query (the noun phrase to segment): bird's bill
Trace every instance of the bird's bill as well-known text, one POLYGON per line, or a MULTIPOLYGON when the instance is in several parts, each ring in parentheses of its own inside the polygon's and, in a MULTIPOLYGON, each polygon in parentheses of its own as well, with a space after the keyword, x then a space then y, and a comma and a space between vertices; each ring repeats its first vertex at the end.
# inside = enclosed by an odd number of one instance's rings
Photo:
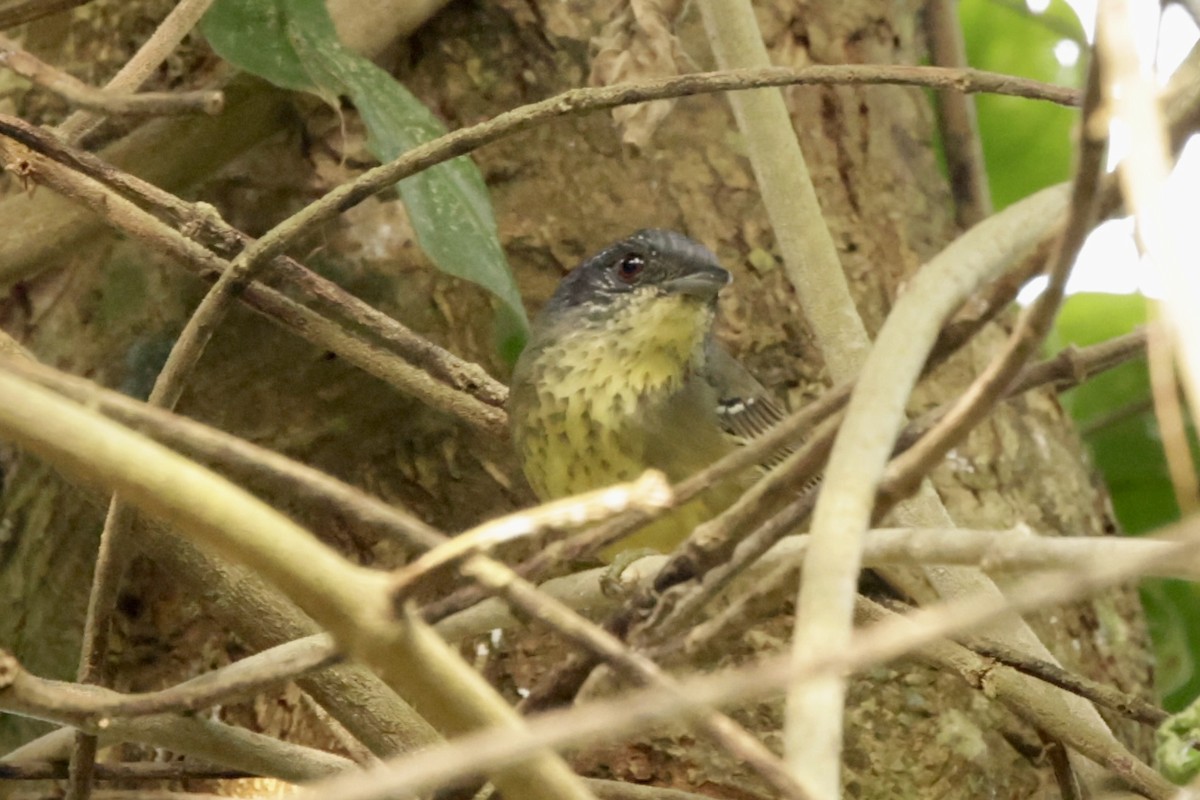
POLYGON ((722 288, 729 284, 731 277, 730 273, 722 268, 713 266, 700 269, 693 272, 666 280, 662 285, 667 292, 681 294, 706 299, 710 299, 716 296, 722 288))

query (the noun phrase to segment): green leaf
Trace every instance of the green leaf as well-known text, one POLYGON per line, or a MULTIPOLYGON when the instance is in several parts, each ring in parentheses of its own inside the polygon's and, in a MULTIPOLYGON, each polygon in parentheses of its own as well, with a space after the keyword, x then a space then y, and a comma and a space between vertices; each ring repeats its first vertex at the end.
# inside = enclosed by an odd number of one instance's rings
POLYGON ((1178 711, 1200 695, 1200 672, 1196 668, 1197 654, 1200 650, 1200 613, 1195 612, 1200 605, 1200 588, 1188 581, 1156 579, 1142 581, 1141 596, 1155 652, 1155 687, 1164 707, 1170 711, 1178 711))
MULTIPOLYGON (((206 19, 218 10, 221 24, 262 24, 265 42, 258 49, 276 54, 268 58, 254 51, 257 38, 252 34, 218 31, 214 49, 234 63, 289 88, 302 88, 329 99, 347 95, 358 109, 368 132, 368 147, 383 162, 391 161, 417 146, 443 134, 446 129, 420 101, 386 72, 342 46, 322 0, 261 0, 253 5, 261 12, 256 15, 229 11, 227 7, 244 5, 236 0, 218 0, 206 19), (272 71, 259 71, 253 66, 265 64, 272 71), (297 68, 303 76, 303 85, 297 84, 297 68)), ((486 185, 474 161, 463 156, 430 168, 399 182, 399 190, 421 247, 441 271, 483 286, 504 304, 497 318, 498 346, 505 357, 515 360, 527 336, 528 322, 522 301, 501 245, 486 185)))
POLYGON ((284 31, 286 20, 283 3, 270 0, 246 2, 242 0, 217 0, 205 14, 200 23, 200 30, 216 53, 241 69, 259 76, 280 87, 298 91, 311 91, 314 86, 306 70, 291 45, 284 31))
POLYGON ((1200 743, 1200 706, 1194 705, 1171 717, 1156 730, 1155 762, 1169 780, 1181 785, 1190 782, 1200 771, 1200 755, 1195 746, 1200 743))
MULTIPOLYGON (((993 95, 976 95, 977 114, 993 202, 998 209, 1045 187, 1065 180, 1070 176, 1074 147, 1073 129, 1078 111, 1039 101, 993 95)), ((1077 18, 1064 0, 1053 0, 1044 14, 1031 13, 1024 3, 1008 3, 995 0, 963 0, 958 7, 970 66, 1075 87, 1081 86, 1085 75, 1082 63, 1070 68, 1060 66, 1053 49, 1063 40, 1075 41, 1086 53, 1086 40, 1077 18)))
MULTIPOLYGON (((1147 532, 1178 519, 1179 512, 1153 412, 1148 407, 1115 420, 1114 415, 1147 403, 1150 398, 1148 367, 1142 359, 1098 375, 1063 396, 1062 403, 1085 432, 1084 438, 1094 462, 1106 481, 1116 515, 1124 530, 1132 534, 1147 532)), ((1155 648, 1157 688, 1167 709, 1178 709, 1200 694, 1200 672, 1195 668, 1200 648, 1200 592, 1195 585, 1181 581, 1156 580, 1142 582, 1142 599, 1155 648)), ((1124 334, 1147 321, 1146 300, 1140 295, 1084 294, 1073 295, 1066 300, 1048 345, 1056 350, 1071 344, 1086 346, 1124 334)))
MULTIPOLYGON (((1136 360, 1099 375, 1064 395, 1061 402, 1085 432, 1084 438, 1108 486, 1117 517, 1125 531, 1140 534, 1178 518, 1178 512, 1152 409, 1142 407, 1150 400, 1149 375, 1145 360, 1136 360)), ((1085 347, 1129 332, 1146 321, 1146 303, 1142 296, 1084 293, 1069 296, 1062 309, 1049 344, 1056 350, 1071 344, 1085 347)))

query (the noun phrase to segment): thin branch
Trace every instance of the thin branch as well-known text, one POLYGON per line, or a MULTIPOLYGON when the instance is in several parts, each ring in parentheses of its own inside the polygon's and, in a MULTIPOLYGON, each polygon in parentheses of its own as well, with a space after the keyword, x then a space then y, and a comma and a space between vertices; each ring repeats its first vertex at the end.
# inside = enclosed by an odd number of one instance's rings
MULTIPOLYGON (((677 582, 686 579, 703 578, 685 597, 672 597, 670 613, 656 619, 653 629, 640 631, 644 642, 663 643, 688 628, 714 596, 784 536, 797 528, 812 509, 814 498, 805 493, 793 500, 759 528, 748 535, 741 533, 741 525, 721 525, 726 534, 737 538, 737 548, 718 561, 696 558, 687 550, 675 556, 661 571, 655 582, 655 591, 664 592, 677 582)), ((1084 348, 1067 347, 1054 356, 1025 368, 1007 390, 1008 398, 1048 384, 1060 392, 1073 387, 1095 375, 1138 357, 1144 352, 1146 333, 1140 330, 1084 348)), ((793 457, 776 468, 763 482, 778 480, 781 487, 809 484, 818 475, 820 464, 807 453, 827 453, 840 416, 813 433, 809 440, 793 457)), ((939 421, 951 406, 942 406, 909 423, 897 439, 896 453, 902 452, 939 421)), ((881 487, 877 503, 882 501, 886 487, 881 487)), ((718 525, 724 514, 713 519, 718 525)))
POLYGON ((99 747, 97 735, 83 731, 75 731, 74 741, 68 766, 68 781, 65 794, 65 800, 89 800, 94 780, 95 760, 99 747))
MULTIPOLYGON (((76 679, 81 683, 103 685, 108 682, 107 663, 112 621, 115 611, 121 582, 134 555, 134 549, 128 541, 127 531, 132 519, 132 511, 114 495, 110 501, 101 535, 85 617, 76 679)), ((97 736, 82 729, 77 732, 70 760, 70 776, 67 788, 67 800, 86 800, 90 797, 97 746, 97 736)))
MULTIPOLYGON (((386 770, 321 783, 296 796, 303 800, 337 796, 341 800, 373 800, 387 793, 417 793, 471 777, 545 747, 564 747, 616 738, 666 722, 687 717, 696 704, 730 705, 770 697, 788 685, 832 672, 856 671, 902 656, 957 633, 984 628, 1007 614, 1051 607, 1101 591, 1200 552, 1200 521, 1190 520, 1157 532, 1170 546, 1120 561, 1099 560, 1069 571, 1042 574, 1016 581, 1009 599, 992 595, 962 597, 903 617, 895 616, 857 631, 845 649, 819 648, 798 661, 786 655, 767 658, 753 665, 680 680, 686 701, 653 689, 636 691, 564 710, 548 712, 529 722, 527 731, 517 736, 508 731, 473 734, 388 763, 386 770)), ((1130 754, 1126 763, 1117 766, 1132 785, 1152 798, 1174 798, 1176 789, 1130 754)), ((1068 715, 1062 718, 1059 727, 1077 728, 1079 720, 1068 715)), ((1094 754, 1107 760, 1114 751, 1094 754)))
MULTIPOLYGON (((706 606, 722 589, 748 569, 780 539, 797 528, 813 509, 811 492, 798 496, 752 533, 740 537, 737 548, 722 562, 708 565, 692 560, 687 552, 674 554, 657 573, 651 589, 632 593, 622 609, 609 619, 608 629, 626 632, 637 618, 648 617, 652 622, 637 629, 636 640, 640 648, 670 648, 670 640, 691 627, 706 606), (656 603, 659 608, 647 614, 646 607, 656 603), (698 583, 688 586, 680 583, 698 578, 698 583), (697 567, 707 567, 705 571, 693 571, 697 567)), ((1065 389, 1100 370, 1110 368, 1142 353, 1143 336, 1138 332, 1084 349, 1068 348, 1053 357, 1027 369, 1009 390, 1014 393, 1049 383, 1065 389)), ((553 706, 571 698, 596 661, 579 654, 547 676, 523 702, 523 707, 533 709, 553 706)), ((827 419, 793 457, 797 462, 791 485, 805 485, 817 475, 821 464, 809 455, 824 451, 832 441, 838 419, 827 419)), ((901 437, 901 442, 912 442, 930 423, 925 417, 910 424, 901 437)), ((790 467, 787 461, 770 476, 790 467)), ((928 416, 936 420, 937 411, 928 416)))
POLYGON ((0 7, 0 31, 48 16, 60 13, 86 4, 92 0, 11 0, 0 7))
POLYGON ((1176 369, 1175 350, 1170 331, 1161 325, 1155 327, 1148 339, 1147 350, 1151 395, 1150 400, 1158 425, 1159 435, 1179 513, 1185 516, 1200 508, 1200 488, 1186 426, 1185 413, 1180 400, 1176 369))
MULTIPOLYGON (((1029 197, 971 229, 919 270, 892 309, 861 372, 828 464, 825 482, 815 509, 812 527, 814 549, 805 563, 797 610, 793 652, 798 659, 808 652, 844 646, 850 638, 851 615, 861 560, 862 536, 870 522, 878 481, 891 454, 895 434, 903 423, 906 401, 944 321, 981 284, 998 276, 1008 262, 1000 255, 1030 249, 1064 207, 1063 191, 1057 187, 1029 197), (970 241, 977 236, 1005 242, 1003 251, 976 249, 970 241)), ((835 675, 797 685, 789 694, 787 717, 789 765, 822 787, 821 797, 837 795, 846 681, 835 675)))
POLYGON ((248 479, 325 513, 336 513, 351 519, 365 531, 386 537, 401 545, 410 554, 428 550, 446 541, 446 535, 404 511, 324 473, 233 435, 187 418, 154 408, 118 392, 105 389, 83 378, 72 376, 36 362, 12 359, 0 361, 4 368, 78 402, 94 407, 106 416, 148 435, 197 460, 231 472, 239 481, 248 479))
MULTIPOLYGON (((609 665, 620 675, 638 684, 654 686, 667 693, 678 692, 677 682, 651 660, 632 651, 618 638, 583 618, 566 606, 515 575, 508 568, 480 559, 473 559, 462 568, 466 573, 504 598, 531 618, 540 621, 609 665)), ((757 771, 779 796, 796 800, 808 800, 809 796, 790 774, 780 759, 750 733, 728 716, 710 707, 696 706, 693 710, 696 722, 707 735, 740 762, 757 771)))
MULTIPOLYGON (((352 328, 361 327, 375 336, 386 346, 435 378, 460 391, 472 394, 483 403, 502 408, 507 398, 507 387, 495 380, 476 364, 466 361, 421 337, 406 327, 288 257, 280 256, 270 263, 274 275, 283 280, 306 301, 335 312, 352 328)), ((224 221, 210 205, 188 203, 154 185, 116 168, 92 154, 63 144, 50 134, 17 118, 0 115, 0 133, 65 166, 110 187, 171 221, 190 236, 225 259, 231 258, 253 240, 224 221)), ((264 287, 251 287, 251 297, 242 299, 254 309, 254 298, 264 287)), ((200 274, 211 280, 217 268, 209 267, 200 274)))
MULTIPOLYGON (((942 142, 948 167, 951 189, 955 199, 956 222, 964 229, 981 221, 992 213, 991 199, 973 98, 965 93, 942 90, 936 93, 942 142)), ((967 66, 962 29, 955 0, 934 0, 925 6, 924 17, 932 62, 941 67, 960 68, 967 66)))
POLYGON ((94 800, 224 800, 229 796, 207 793, 200 793, 181 791, 172 791, 159 789, 149 790, 114 789, 96 791, 91 795, 94 800))
POLYGON ((1079 425, 1078 429, 1081 437, 1085 439, 1106 429, 1142 415, 1153 410, 1153 398, 1149 396, 1133 401, 1098 416, 1079 425))
MULTIPOLYGON (((544 597, 535 589, 517 578, 509 569, 484 558, 474 557, 461 567, 462 573, 480 581, 512 603, 529 617, 541 619, 571 638, 583 636, 586 641, 601 641, 618 648, 622 647, 616 640, 606 641, 603 632, 544 597)), ((89 716, 132 713, 161 708, 164 703, 197 705, 216 691, 244 691, 246 680, 263 680, 261 672, 247 659, 232 666, 171 689, 142 698, 125 698, 116 703, 76 710, 89 716), (242 676, 242 670, 250 671, 250 677, 242 676)), ((530 520, 504 519, 482 525, 476 534, 469 532, 448 542, 464 541, 477 545, 480 539, 507 538, 512 531, 527 532, 548 521, 554 524, 575 521, 591 507, 585 503, 581 506, 578 498, 553 504, 530 520)), ((785 772, 767 751, 759 749, 746 733, 718 715, 709 723, 722 741, 728 741, 741 758, 761 771, 787 796, 799 797, 797 788, 789 783, 785 772)), ((93 387, 77 391, 88 382, 59 375, 52 370, 35 365, 13 364, 13 368, 25 374, 31 374, 60 389, 76 389, 74 395, 108 413, 114 408, 138 408, 139 403, 93 387)), ((334 653, 328 639, 319 638, 315 641, 308 639, 266 652, 251 658, 273 662, 285 656, 285 648, 305 648, 312 658, 323 662, 334 653)), ((641 492, 651 502, 661 502, 665 486, 660 477, 647 482, 641 492)), ((612 514, 612 490, 602 490, 610 497, 602 497, 601 510, 612 514)), ((649 673, 634 673, 638 678, 665 680, 651 665, 649 673)), ((178 428, 203 428, 198 423, 173 419, 178 428)), ((145 407, 142 420, 166 415, 145 407)), ((279 675, 279 668, 272 667, 268 675, 279 675)), ((355 507, 341 511, 353 517, 355 507)), ((229 440, 234 438, 214 432, 215 436, 229 440)), ((517 517, 529 518, 529 511, 517 517)))
POLYGON ((1071 763, 1068 749, 1063 742, 1038 729, 1039 735, 1043 742, 1043 749, 1044 757, 1050 762, 1059 790, 1060 800, 1085 800, 1085 794, 1080 780, 1071 763))
POLYGON ((1166 711, 1141 698, 1069 671, 1056 664, 1030 658, 995 643, 968 637, 963 643, 970 649, 986 657, 1069 692, 1076 694, 1144 725, 1157 727, 1167 720, 1169 715, 1166 711))
MULTIPOLYGON (((8 691, 14 694, 21 708, 37 710, 58 722, 89 730, 101 730, 110 726, 112 720, 167 713, 193 712, 219 704, 237 701, 310 672, 326 667, 340 660, 340 655, 329 636, 319 635, 275 647, 163 690, 134 694, 124 694, 108 691, 77 691, 69 684, 41 679, 26 673, 10 656, 0 649, 0 659, 5 659, 16 676, 8 691)), ((9 704, 4 688, 0 687, 0 706, 9 704)))
MULTIPOLYGON (((812 329, 827 370, 835 382, 855 377, 871 344, 856 307, 830 231, 824 219, 808 167, 781 91, 729 93, 726 98, 732 107, 781 256, 785 272, 808 326, 812 329)), ((700 7, 710 48, 722 69, 769 67, 770 61, 750 0, 701 0, 700 7)))
POLYGON ((448 564, 491 549, 502 543, 549 532, 556 533, 603 521, 629 510, 658 509, 672 504, 673 495, 664 475, 656 470, 649 470, 635 481, 616 485, 548 502, 534 508, 519 511, 485 523, 444 541, 393 573, 392 590, 397 602, 402 602, 413 593, 415 583, 433 571, 448 564))
POLYGON ((212 115, 219 114, 224 106, 224 97, 220 91, 152 92, 133 94, 107 89, 97 89, 46 63, 26 51, 10 38, 0 34, 0 66, 4 66, 38 86, 59 96, 71 105, 111 115, 128 115, 159 116, 200 112, 212 115))
POLYGON ((1107 141, 1106 118, 1101 108, 1102 89, 1097 65, 1094 59, 1089 70, 1080 135, 1078 163, 1072 183, 1067 218, 1049 267, 1049 281, 1045 290, 1021 317, 1003 349, 957 400, 949 411, 914 445, 890 464, 881 481, 884 501, 874 512, 880 518, 900 499, 908 495, 945 455, 987 416, 1029 359, 1037 352, 1053 324, 1062 300, 1070 271, 1087 236, 1094 226, 1099 185, 1104 172, 1104 157, 1107 141))
POLYGON ((598 800, 708 800, 708 796, 658 786, 637 784, 619 781, 596 779, 584 779, 588 786, 595 794, 598 800))
MULTIPOLYGON (((1167 129, 1149 64, 1142 66, 1133 37, 1133 8, 1126 0, 1105 0, 1100 3, 1097 25, 1096 47, 1115 124, 1122 125, 1130 139, 1130 154, 1117 166, 1124 198, 1133 213, 1139 246, 1163 277, 1165 290, 1161 304, 1169 335, 1175 340, 1173 349, 1184 391, 1194 419, 1200 419, 1200 319, 1194 310, 1200 306, 1200 282, 1195 271, 1183 258, 1184 249, 1172 222, 1179 218, 1166 197, 1166 182, 1172 164, 1167 129)), ((1179 501, 1186 504, 1196 495, 1194 474, 1191 488, 1179 501)))
MULTIPOLYGON (((345 758, 197 716, 154 714, 132 720, 112 719, 84 727, 104 743, 131 741, 198 757, 215 764, 292 781, 311 780, 353 768, 355 763, 345 758)), ((11 680, 0 691, 0 708, 7 712, 67 725, 85 725, 78 715, 60 710, 70 697, 77 703, 89 702, 84 698, 118 700, 121 695, 101 687, 48 681, 27 674, 6 654, 0 654, 11 680)), ((64 728, 43 739, 42 748, 56 745, 67 746, 74 736, 72 729, 64 728)))
MULTIPOLYGON (((999 530, 949 529, 872 529, 864 539, 863 566, 878 567, 890 564, 969 565, 1021 574, 1037 571, 1068 570, 1082 563, 1114 562, 1164 551, 1172 544, 1154 538, 1096 537, 1038 535, 1023 527, 999 530)), ((545 594, 596 617, 619 608, 624 596, 652 586, 656 576, 671 556, 650 554, 626 566, 620 574, 620 591, 614 591, 608 567, 589 570, 550 580, 539 587, 545 594)), ((523 622, 501 600, 491 599, 437 622, 436 630, 450 641, 460 641, 498 629, 517 627, 523 622)), ((735 588, 758 590, 772 573, 782 568, 798 568, 805 556, 811 539, 806 535, 784 537, 736 578, 735 588)), ((720 636, 704 636, 698 631, 722 615, 733 625, 743 626, 752 616, 735 609, 739 599, 725 610, 688 630, 687 639, 652 650, 656 657, 699 646, 706 639, 719 640, 720 636)), ((1200 581, 1200 559, 1193 557, 1156 564, 1149 576, 1200 581)))
MULTIPOLYGON (((105 92, 134 92, 145 82, 199 21, 213 0, 180 0, 177 4, 130 60, 124 65, 105 87, 105 92)), ((57 127, 57 134, 66 141, 77 142, 98 125, 97 116, 78 112, 70 116, 57 127)))
MULTIPOLYGON (((439 638, 414 618, 394 619, 388 601, 388 577, 349 562, 300 527, 234 485, 145 438, 9 373, 0 375, 0 429, 5 437, 36 453, 64 471, 116 490, 142 511, 168 521, 204 545, 247 566, 282 589, 303 610, 330 630, 350 653, 376 666, 384 680, 420 707, 443 730, 454 733, 490 726, 518 732, 523 722, 493 689, 439 638)), ((517 796, 585 800, 591 796, 559 757, 545 751, 491 777, 499 787, 517 796)))
POLYGON ((398 181, 431 166, 472 151, 501 138, 565 116, 608 110, 623 105, 688 96, 776 86, 801 85, 872 85, 887 84, 948 88, 969 92, 985 91, 1039 99, 1066 105, 1078 104, 1078 91, 985 71, 888 65, 845 65, 837 66, 814 66, 797 69, 776 67, 684 75, 658 80, 598 88, 569 90, 554 97, 501 114, 488 121, 452 132, 408 151, 398 159, 368 171, 352 181, 338 187, 272 229, 243 255, 247 265, 278 255, 299 235, 325 222, 398 181))
MULTIPOLYGON (((320 347, 333 351, 353 364, 433 406, 457 415, 467 422, 491 434, 502 435, 506 429, 505 416, 502 411, 433 379, 426 373, 358 335, 291 300, 278 291, 255 285, 247 288, 242 296, 250 307, 320 347)), ((155 250, 170 256, 202 277, 210 280, 228 268, 228 263, 97 182, 38 154, 25 150, 19 155, 10 151, 21 146, 0 141, 0 151, 29 164, 32 177, 98 213, 111 225, 132 235, 155 250)))
POLYGON ((818 479, 842 420, 840 413, 821 424, 805 444, 742 497, 753 497, 746 504, 740 500, 720 515, 698 527, 690 539, 713 539, 737 546, 732 550, 712 548, 716 553, 725 550, 726 558, 693 559, 692 554, 695 548, 689 543, 683 554, 665 567, 655 579, 655 592, 665 595, 669 590, 673 596, 667 601, 657 601, 666 608, 666 613, 655 613, 652 624, 638 631, 638 643, 662 642, 680 633, 695 620, 700 611, 738 575, 783 537, 796 532, 799 526, 813 511, 817 498, 817 488, 805 486, 808 482, 818 479), (753 499, 780 493, 787 485, 807 487, 795 493, 793 498, 750 532, 746 534, 746 526, 759 521, 766 510, 757 508, 753 499))
MULTIPOLYGON (((258 776, 259 774, 185 760, 169 762, 146 762, 96 763, 95 780, 148 781, 174 781, 192 779, 215 780, 230 780, 258 776)), ((15 761, 0 760, 0 780, 61 780, 67 777, 67 766, 61 761, 44 760, 38 761, 27 760, 15 761)))

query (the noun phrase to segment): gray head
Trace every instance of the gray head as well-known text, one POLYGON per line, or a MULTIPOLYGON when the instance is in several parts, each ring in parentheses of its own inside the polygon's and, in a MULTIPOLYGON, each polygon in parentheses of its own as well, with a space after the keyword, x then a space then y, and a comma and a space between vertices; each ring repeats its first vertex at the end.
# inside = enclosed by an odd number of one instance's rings
POLYGON ((730 274, 720 266, 715 255, 702 244, 680 233, 659 229, 644 229, 611 245, 585 261, 564 278, 546 307, 545 312, 554 312, 582 306, 606 306, 634 292, 650 290, 665 294, 684 294, 711 301, 731 279, 730 274))

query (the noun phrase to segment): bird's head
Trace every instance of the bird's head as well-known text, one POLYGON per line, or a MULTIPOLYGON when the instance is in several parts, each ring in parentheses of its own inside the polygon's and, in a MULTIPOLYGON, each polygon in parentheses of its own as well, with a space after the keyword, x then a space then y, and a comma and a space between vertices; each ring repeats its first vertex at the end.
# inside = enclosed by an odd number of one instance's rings
POLYGON ((633 295, 645 296, 670 295, 692 298, 703 303, 712 304, 720 290, 730 282, 731 274, 720 266, 715 255, 700 243, 677 232, 655 229, 644 229, 611 245, 583 263, 564 278, 546 308, 551 314, 590 307, 599 311, 633 295))

